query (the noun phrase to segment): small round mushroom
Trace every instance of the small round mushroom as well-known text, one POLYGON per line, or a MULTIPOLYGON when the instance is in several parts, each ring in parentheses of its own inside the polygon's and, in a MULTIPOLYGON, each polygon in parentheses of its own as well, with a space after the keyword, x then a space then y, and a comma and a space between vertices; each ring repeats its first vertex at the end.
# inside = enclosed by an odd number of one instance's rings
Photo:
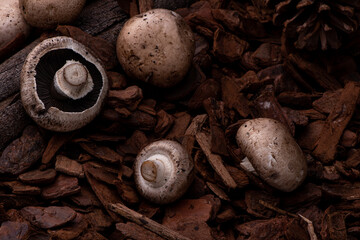
POLYGON ((133 78, 149 83, 158 87, 166 88, 174 86, 182 80, 190 68, 194 54, 195 48, 194 36, 190 28, 180 15, 170 10, 162 9, 154 9, 128 19, 124 25, 118 36, 116 49, 118 59, 127 75, 133 78))
POLYGON ((307 163, 302 151, 286 127, 281 123, 273 119, 265 118, 258 118, 247 121, 241 125, 236 135, 236 139, 239 146, 248 159, 258 175, 266 182, 273 187, 285 192, 290 192, 297 188, 305 179, 307 172, 307 163))
POLYGON ((35 122, 42 127, 54 131, 65 132, 74 130, 84 126, 94 119, 101 109, 102 104, 108 90, 108 80, 104 69, 98 59, 93 56, 86 47, 69 37, 62 36, 46 39, 36 46, 28 55, 24 63, 21 74, 21 96, 22 102, 26 111, 35 122))
POLYGON ((1 21, 0 28, 0 49, 4 47, 8 44, 16 39, 16 38, 21 37, 26 38, 30 33, 30 26, 26 22, 23 17, 19 8, 19 0, 0 0, 0 23, 1 21))
POLYGON ((22 14, 27 22, 34 27, 45 29, 49 29, 54 28, 59 24, 68 24, 75 20, 78 17, 86 3, 86 0, 20 0, 20 7, 22 14))
POLYGON ((186 191, 190 185, 194 177, 193 163, 191 158, 182 145, 174 141, 168 140, 161 140, 152 143, 143 148, 137 156, 134 166, 134 174, 136 186, 140 194, 152 202, 159 204, 166 204, 174 201, 181 197, 186 191))

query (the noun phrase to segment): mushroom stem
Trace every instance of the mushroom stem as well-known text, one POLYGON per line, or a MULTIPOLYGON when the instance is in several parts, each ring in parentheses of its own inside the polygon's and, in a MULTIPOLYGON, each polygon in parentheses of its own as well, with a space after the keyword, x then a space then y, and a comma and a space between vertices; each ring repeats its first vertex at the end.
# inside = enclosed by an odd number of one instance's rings
POLYGON ((172 161, 165 156, 166 155, 159 154, 155 154, 141 164, 141 174, 145 180, 151 183, 153 187, 158 188, 156 187, 161 187, 162 185, 166 183, 167 179, 166 176, 170 175, 173 168, 172 165, 172 161))
POLYGON ((82 63, 75 61, 71 60, 67 61, 65 65, 57 71, 54 77, 53 94, 57 97, 61 99, 72 99, 74 100, 79 99, 85 96, 92 90, 94 85, 91 77, 86 67, 82 63))

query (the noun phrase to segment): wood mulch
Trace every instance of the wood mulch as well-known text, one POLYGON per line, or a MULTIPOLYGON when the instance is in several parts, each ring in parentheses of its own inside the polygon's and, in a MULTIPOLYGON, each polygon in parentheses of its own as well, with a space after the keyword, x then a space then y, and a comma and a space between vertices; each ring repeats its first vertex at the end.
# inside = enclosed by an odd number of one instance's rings
POLYGON ((115 48, 117 35, 127 18, 157 6, 165 6, 167 1, 145 0, 133 1, 93 0, 88 2, 79 19, 70 26, 60 26, 54 31, 35 31, 26 45, 19 46, 0 63, 0 239, 75 239, 79 240, 96 239, 195 239, 199 240, 292 239, 360 239, 360 98, 359 51, 354 47, 360 39, 359 33, 353 34, 338 50, 310 51, 287 48, 281 33, 281 27, 272 25, 270 21, 260 21, 253 4, 249 1, 221 0, 194 1, 185 7, 190 1, 170 1, 170 7, 183 16, 196 35, 196 48, 193 66, 184 80, 174 88, 163 90, 127 78, 116 59, 115 48), (70 133, 55 133, 40 128, 25 114, 19 95, 19 77, 23 61, 32 48, 43 39, 59 35, 69 36, 89 47, 105 66, 110 82, 110 90, 102 113, 88 126, 70 133), (283 193, 269 186, 252 173, 242 168, 240 163, 244 156, 235 140, 236 131, 245 120, 260 117, 274 118, 286 125, 305 154, 308 164, 307 178, 299 188, 290 193, 283 193), (183 197, 170 205, 156 205, 142 198, 135 189, 132 166, 137 153, 149 143, 160 139, 171 139, 182 143, 192 156, 196 171, 195 180, 183 197))

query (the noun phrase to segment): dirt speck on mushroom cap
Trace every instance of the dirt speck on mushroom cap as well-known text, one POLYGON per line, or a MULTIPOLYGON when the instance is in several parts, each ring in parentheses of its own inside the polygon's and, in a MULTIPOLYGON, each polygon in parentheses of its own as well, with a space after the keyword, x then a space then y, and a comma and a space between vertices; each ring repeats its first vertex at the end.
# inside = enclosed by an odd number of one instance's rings
POLYGON ((294 190, 303 182, 306 177, 307 169, 307 163, 302 151, 286 127, 281 123, 273 119, 263 118, 257 118, 245 122, 239 129, 236 136, 237 142, 243 152, 252 164, 259 176, 270 185, 282 191, 289 192, 294 190))
POLYGON ((117 53, 118 59, 127 74, 132 77, 144 81, 148 81, 149 83, 159 87, 170 87, 175 85, 182 80, 190 68, 194 54, 195 46, 194 37, 190 27, 186 23, 181 16, 172 11, 164 9, 154 9, 133 17, 126 22, 118 37, 117 44, 117 53))

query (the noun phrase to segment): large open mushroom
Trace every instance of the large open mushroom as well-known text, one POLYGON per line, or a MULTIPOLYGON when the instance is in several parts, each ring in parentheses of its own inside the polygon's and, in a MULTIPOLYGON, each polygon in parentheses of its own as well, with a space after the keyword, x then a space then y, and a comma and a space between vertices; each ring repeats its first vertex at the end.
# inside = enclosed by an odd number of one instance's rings
POLYGON ((106 95, 108 88, 108 82, 106 73, 98 59, 91 54, 86 47, 69 37, 53 37, 45 40, 35 47, 28 55, 23 66, 21 74, 21 97, 24 107, 27 112, 37 124, 49 130, 65 132, 74 130, 82 127, 94 119, 100 111, 102 103, 106 95))

